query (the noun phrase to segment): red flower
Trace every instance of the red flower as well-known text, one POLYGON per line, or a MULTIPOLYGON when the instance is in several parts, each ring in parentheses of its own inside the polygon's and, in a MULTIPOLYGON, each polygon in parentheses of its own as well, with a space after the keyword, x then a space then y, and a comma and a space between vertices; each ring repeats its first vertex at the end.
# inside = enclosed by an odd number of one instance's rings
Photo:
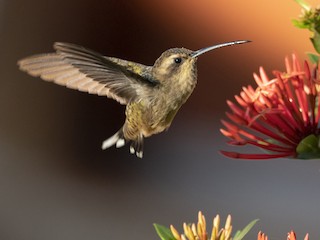
MULTIPOLYGON (((260 231, 258 234, 257 240, 268 240, 268 239, 267 235, 266 235, 260 231)), ((296 240, 296 234, 292 231, 288 233, 287 236, 287 240, 296 240)), ((304 239, 305 240, 309 240, 309 236, 307 233, 304 239)))
POLYGON ((261 154, 254 154, 220 151, 224 155, 232 158, 253 159, 263 159, 284 157, 307 158, 320 158, 319 137, 320 132, 319 128, 320 108, 320 88, 319 69, 315 67, 311 70, 307 62, 301 66, 296 56, 292 54, 292 62, 285 58, 286 72, 282 73, 278 71, 273 72, 275 78, 269 79, 263 68, 260 68, 260 76, 254 73, 254 78, 258 86, 255 90, 252 86, 244 87, 240 94, 235 96, 236 104, 230 101, 226 101, 232 111, 226 113, 229 121, 221 120, 225 128, 221 130, 222 134, 231 139, 228 144, 235 145, 253 145, 258 147, 267 151, 267 153, 261 154))
POLYGON ((268 239, 267 235, 266 235, 260 231, 258 234, 257 240, 268 240, 268 239))

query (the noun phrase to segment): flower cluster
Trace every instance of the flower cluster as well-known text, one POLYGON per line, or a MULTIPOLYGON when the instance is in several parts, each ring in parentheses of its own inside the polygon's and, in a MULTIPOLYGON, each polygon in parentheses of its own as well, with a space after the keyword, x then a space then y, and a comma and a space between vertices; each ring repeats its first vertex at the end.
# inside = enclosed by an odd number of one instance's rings
POLYGON ((302 66, 296 57, 293 53, 291 62, 287 57, 285 60, 286 72, 274 71, 274 78, 270 79, 261 66, 260 70, 260 74, 254 74, 254 78, 258 86, 256 89, 251 86, 244 87, 240 94, 235 96, 236 104, 230 101, 226 101, 232 111, 225 113, 230 121, 221 120, 225 128, 221 129, 221 133, 232 140, 228 142, 232 145, 253 145, 265 150, 264 154, 253 154, 222 151, 220 152, 226 156, 234 158, 251 159, 263 159, 285 157, 290 157, 306 159, 320 158, 320 153, 319 138, 320 132, 319 128, 320 108, 319 102, 320 88, 319 67, 310 67, 306 61, 302 66))
POLYGON ((193 223, 194 224, 189 225, 185 223, 183 224, 184 234, 179 234, 177 230, 171 225, 170 228, 173 235, 176 240, 196 240, 194 239, 201 240, 208 240, 206 239, 215 240, 230 240, 231 238, 232 227, 231 222, 231 217, 232 216, 228 215, 224 228, 220 228, 220 216, 218 215, 217 214, 213 221, 213 226, 211 236, 212 237, 208 238, 206 227, 206 222, 205 218, 201 212, 199 212, 198 215, 198 222, 197 224, 193 223))
POLYGON ((171 224, 170 228, 156 224, 154 224, 156 230, 159 236, 163 240, 222 240, 242 240, 244 236, 248 233, 258 220, 254 220, 247 225, 244 229, 236 231, 233 237, 231 236, 232 232, 231 217, 229 214, 227 218, 224 227, 220 228, 220 217, 218 214, 213 220, 213 225, 210 236, 208 235, 206 221, 204 216, 200 211, 198 214, 198 220, 197 224, 194 223, 190 224, 184 223, 183 226, 184 233, 180 234, 171 224))

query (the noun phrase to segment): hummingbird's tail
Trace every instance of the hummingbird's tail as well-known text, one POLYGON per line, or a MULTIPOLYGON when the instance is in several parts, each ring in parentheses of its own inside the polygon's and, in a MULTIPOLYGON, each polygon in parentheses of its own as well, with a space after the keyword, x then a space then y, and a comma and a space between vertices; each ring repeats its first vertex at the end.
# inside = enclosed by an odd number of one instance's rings
POLYGON ((142 158, 143 156, 143 135, 141 134, 138 136, 136 140, 130 140, 125 139, 123 131, 123 128, 122 128, 112 136, 104 141, 103 141, 102 145, 102 149, 104 150, 114 145, 118 148, 122 147, 128 143, 129 141, 131 142, 130 149, 130 153, 132 154, 136 154, 137 157, 142 158))

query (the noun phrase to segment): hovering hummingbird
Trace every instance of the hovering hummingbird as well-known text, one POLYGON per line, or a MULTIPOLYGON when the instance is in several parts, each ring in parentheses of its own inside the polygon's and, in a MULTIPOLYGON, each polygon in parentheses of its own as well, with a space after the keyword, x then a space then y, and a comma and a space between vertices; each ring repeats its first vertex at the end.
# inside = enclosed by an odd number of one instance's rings
POLYGON ((96 52, 74 44, 57 42, 53 45, 56 52, 31 56, 18 61, 19 68, 33 76, 40 76, 43 80, 50 81, 69 88, 111 98, 126 106, 126 119, 122 128, 112 136, 103 142, 102 149, 108 148, 114 145, 118 148, 130 142, 130 153, 142 159, 143 155, 143 144, 144 138, 161 132, 169 128, 179 108, 183 105, 194 90, 197 80, 197 58, 202 54, 217 48, 250 42, 243 40, 219 44, 195 51, 184 48, 173 48, 165 51, 155 62, 153 66, 149 66, 113 57, 104 56, 96 52))

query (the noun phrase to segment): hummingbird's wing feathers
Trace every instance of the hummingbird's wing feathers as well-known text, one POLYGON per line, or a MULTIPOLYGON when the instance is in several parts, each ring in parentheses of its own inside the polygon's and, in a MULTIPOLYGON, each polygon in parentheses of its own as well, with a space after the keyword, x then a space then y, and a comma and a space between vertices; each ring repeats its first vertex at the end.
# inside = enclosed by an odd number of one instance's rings
POLYGON ((21 69, 33 76, 38 76, 47 81, 52 81, 60 85, 97 95, 110 97, 122 104, 125 104, 140 97, 138 93, 158 83, 148 76, 146 71, 149 67, 120 59, 105 57, 98 53, 73 44, 61 43, 56 43, 54 46, 56 53, 44 54, 32 56, 21 60, 18 63, 21 69))
POLYGON ((139 97, 139 91, 143 91, 143 89, 151 87, 156 84, 156 81, 151 81, 145 71, 149 68, 143 65, 115 58, 105 57, 98 53, 80 46, 74 44, 64 43, 55 43, 54 47, 59 55, 60 55, 69 63, 95 82, 99 82, 103 86, 102 91, 106 92, 108 96, 117 100, 120 98, 125 99, 127 103, 139 97))

